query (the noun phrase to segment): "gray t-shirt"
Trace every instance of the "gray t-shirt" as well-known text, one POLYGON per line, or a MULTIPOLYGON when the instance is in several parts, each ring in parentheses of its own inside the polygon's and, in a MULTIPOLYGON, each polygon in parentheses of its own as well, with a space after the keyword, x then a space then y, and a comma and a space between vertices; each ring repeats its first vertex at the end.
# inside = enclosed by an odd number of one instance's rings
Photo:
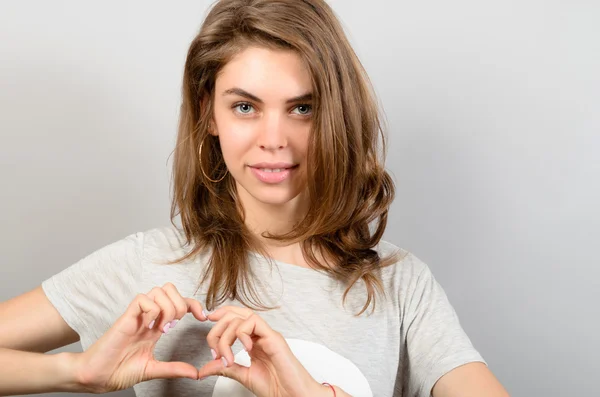
MULTIPOLYGON (((387 297, 377 299, 375 313, 355 316, 365 303, 365 288, 361 282, 352 288, 344 306, 341 301, 345 286, 318 271, 277 261, 269 261, 255 253, 250 253, 250 263, 257 280, 257 288, 264 304, 280 307, 260 314, 270 326, 285 337, 294 353, 317 381, 335 384, 354 396, 429 397, 433 385, 440 377, 454 368, 470 362, 485 362, 471 344, 444 292, 426 265, 411 253, 382 240, 377 248, 381 256, 398 250, 401 260, 381 271, 387 297)), ((44 282, 42 286, 49 299, 69 325, 80 335, 82 347, 86 349, 110 328, 138 293, 146 293, 156 286, 172 282, 184 297, 194 297, 204 305, 206 293, 205 285, 196 291, 208 254, 178 265, 165 265, 163 261, 178 258, 190 248, 183 246, 185 239, 181 230, 174 227, 164 227, 134 234, 100 249, 44 282)), ((162 335, 155 348, 155 357, 162 361, 184 361, 200 367, 212 359, 205 337, 212 326, 211 322, 200 322, 188 313, 168 334, 162 335)), ((210 377, 202 381, 188 379, 152 380, 134 386, 137 396, 243 397, 252 395, 236 382, 222 377, 210 377)), ((232 348, 237 362, 248 366, 248 356, 237 341, 232 348)))

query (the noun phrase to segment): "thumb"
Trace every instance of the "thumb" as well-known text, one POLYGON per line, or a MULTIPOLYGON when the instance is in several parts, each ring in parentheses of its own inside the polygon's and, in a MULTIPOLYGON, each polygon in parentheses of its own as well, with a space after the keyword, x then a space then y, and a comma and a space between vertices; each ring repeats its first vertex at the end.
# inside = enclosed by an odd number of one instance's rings
POLYGON ((247 384, 248 378, 248 372, 249 368, 245 366, 240 365, 234 362, 233 364, 226 368, 220 360, 213 360, 208 363, 201 368, 198 372, 199 378, 203 378, 209 376, 217 375, 226 377, 235 380, 243 385, 244 385, 247 389, 249 385, 247 384))
POLYGON ((146 375, 147 380, 154 379, 190 378, 196 380, 198 379, 198 369, 190 364, 183 362, 172 362, 152 361, 147 364, 146 375))

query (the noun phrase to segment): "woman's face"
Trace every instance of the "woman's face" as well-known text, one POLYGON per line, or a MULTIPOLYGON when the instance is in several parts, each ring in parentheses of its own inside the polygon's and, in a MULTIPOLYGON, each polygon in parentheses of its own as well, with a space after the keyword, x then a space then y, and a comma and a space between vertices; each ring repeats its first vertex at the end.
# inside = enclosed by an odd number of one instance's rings
POLYGON ((214 95, 214 135, 218 135, 225 162, 229 171, 236 181, 239 194, 245 206, 254 200, 266 204, 280 206, 295 200, 306 188, 306 155, 312 120, 312 86, 309 71, 298 55, 292 51, 274 50, 256 47, 249 47, 237 55, 224 66, 217 78, 214 95))

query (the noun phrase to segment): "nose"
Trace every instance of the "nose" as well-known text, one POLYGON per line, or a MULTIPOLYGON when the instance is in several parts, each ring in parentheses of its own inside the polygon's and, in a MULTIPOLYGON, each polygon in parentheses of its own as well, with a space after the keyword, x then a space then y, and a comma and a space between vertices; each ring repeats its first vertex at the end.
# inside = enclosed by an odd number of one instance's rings
POLYGON ((287 138, 285 130, 285 121, 281 115, 273 112, 265 115, 262 120, 263 121, 259 127, 259 132, 257 140, 257 145, 264 150, 277 150, 285 148, 287 145, 287 138))

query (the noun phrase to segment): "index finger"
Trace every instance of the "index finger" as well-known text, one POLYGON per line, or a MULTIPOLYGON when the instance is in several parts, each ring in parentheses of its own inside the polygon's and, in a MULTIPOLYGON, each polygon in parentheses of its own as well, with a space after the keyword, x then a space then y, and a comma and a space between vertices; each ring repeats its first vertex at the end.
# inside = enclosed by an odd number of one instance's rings
POLYGON ((200 302, 195 299, 191 298, 184 298, 185 303, 186 302, 188 309, 188 313, 192 313, 194 317, 200 321, 205 321, 209 319, 206 315, 200 302))
POLYGON ((201 321, 205 321, 206 319, 202 309, 202 305, 197 300, 190 298, 184 298, 180 293, 176 286, 172 282, 167 282, 162 288, 166 293, 171 300, 175 307, 177 311, 176 319, 180 319, 187 313, 191 312, 197 319, 201 321))
POLYGON ((219 321, 223 316, 229 312, 232 312, 246 319, 253 315, 254 313, 253 311, 247 308, 234 306, 224 306, 208 314, 207 318, 211 321, 219 321))

